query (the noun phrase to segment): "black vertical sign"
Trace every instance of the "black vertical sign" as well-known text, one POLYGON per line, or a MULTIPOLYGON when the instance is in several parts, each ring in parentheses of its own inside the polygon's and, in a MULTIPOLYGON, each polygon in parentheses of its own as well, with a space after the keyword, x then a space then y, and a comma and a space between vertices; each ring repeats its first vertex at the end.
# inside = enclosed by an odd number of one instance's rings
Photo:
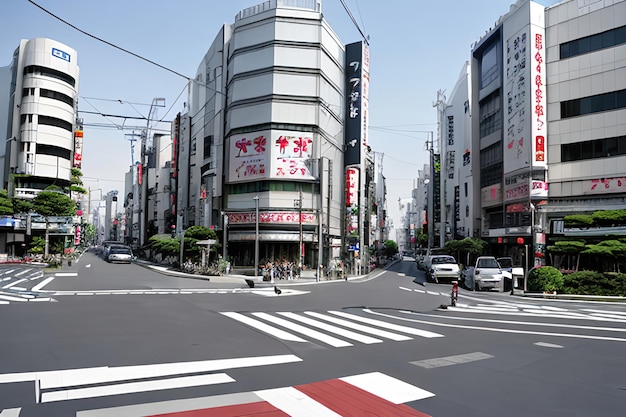
POLYGON ((345 166, 356 165, 360 165, 361 161, 362 133, 362 68, 363 46, 363 42, 358 42, 346 45, 345 79, 346 95, 346 108, 344 130, 344 135, 346 151, 345 150, 344 161, 345 166))

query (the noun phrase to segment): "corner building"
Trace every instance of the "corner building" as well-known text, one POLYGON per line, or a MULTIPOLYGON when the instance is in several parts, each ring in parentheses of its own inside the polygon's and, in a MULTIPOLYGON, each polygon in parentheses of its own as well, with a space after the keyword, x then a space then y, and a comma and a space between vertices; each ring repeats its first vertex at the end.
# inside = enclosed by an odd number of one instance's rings
POLYGON ((548 72, 548 121, 549 205, 540 208, 546 222, 540 226, 554 239, 565 236, 591 238, 626 233, 625 228, 593 228, 586 230, 564 227, 563 217, 569 214, 591 214, 595 211, 622 209, 626 208, 626 0, 600 0, 592 2, 566 1, 546 9, 547 66, 548 72))
MULTIPOLYGON (((341 256, 345 206, 344 146, 345 89, 345 48, 323 17, 320 0, 271 0, 241 11, 233 24, 223 26, 199 65, 196 77, 190 86, 189 111, 174 123, 173 139, 172 190, 179 227, 202 225, 222 230, 227 244, 223 254, 234 260, 234 267, 254 265, 257 226, 260 246, 259 261, 287 260, 314 269, 341 256)), ((367 154, 360 133, 355 146, 367 154)))
MULTIPOLYGON (((0 150, 0 181, 2 188, 7 189, 10 197, 31 200, 41 191, 51 185, 56 185, 69 194, 72 167, 81 168, 83 137, 82 122, 77 117, 77 108, 79 77, 79 68, 77 64, 77 52, 68 46, 45 37, 21 41, 15 50, 10 65, 0 68, 0 132, 6 134, 0 150)), ((24 217, 4 218, 0 221, 0 252, 15 255, 23 255, 31 228, 23 213, 24 217)), ((60 223, 56 229, 56 234, 81 239, 71 224, 60 223)), ((32 229, 42 230, 46 227, 42 217, 33 217, 32 229)))

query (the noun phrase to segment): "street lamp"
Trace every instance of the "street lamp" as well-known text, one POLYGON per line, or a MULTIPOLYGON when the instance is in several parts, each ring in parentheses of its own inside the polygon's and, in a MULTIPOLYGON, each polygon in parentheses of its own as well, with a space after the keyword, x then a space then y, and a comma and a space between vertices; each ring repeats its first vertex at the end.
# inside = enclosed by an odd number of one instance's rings
POLYGON ((258 278, 259 264, 259 197, 258 195, 254 197, 255 205, 255 263, 254 276, 258 278))

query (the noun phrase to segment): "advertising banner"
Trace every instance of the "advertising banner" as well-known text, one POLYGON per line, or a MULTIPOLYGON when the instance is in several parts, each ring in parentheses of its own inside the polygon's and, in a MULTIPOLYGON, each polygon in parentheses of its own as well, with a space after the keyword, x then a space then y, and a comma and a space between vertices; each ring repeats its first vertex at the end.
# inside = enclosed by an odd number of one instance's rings
POLYGON ((232 183, 236 182, 255 181, 265 179, 296 179, 313 180, 317 178, 312 174, 311 167, 313 162, 312 153, 314 145, 313 134, 306 132, 283 131, 277 130, 267 130, 231 136, 228 141, 229 157, 228 181, 232 183))

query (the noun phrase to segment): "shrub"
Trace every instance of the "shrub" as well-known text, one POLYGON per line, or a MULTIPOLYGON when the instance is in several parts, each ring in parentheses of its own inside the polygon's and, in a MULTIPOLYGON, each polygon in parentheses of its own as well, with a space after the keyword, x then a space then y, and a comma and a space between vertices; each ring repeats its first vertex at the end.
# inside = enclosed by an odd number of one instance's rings
POLYGON ((528 278, 528 290, 535 292, 552 292, 562 290, 564 281, 563 275, 559 270, 551 266, 542 266, 544 267, 535 268, 530 271, 528 278))
POLYGON ((626 274, 604 274, 594 271, 580 271, 568 275, 564 277, 564 292, 568 294, 596 295, 607 296, 626 296, 626 274))

